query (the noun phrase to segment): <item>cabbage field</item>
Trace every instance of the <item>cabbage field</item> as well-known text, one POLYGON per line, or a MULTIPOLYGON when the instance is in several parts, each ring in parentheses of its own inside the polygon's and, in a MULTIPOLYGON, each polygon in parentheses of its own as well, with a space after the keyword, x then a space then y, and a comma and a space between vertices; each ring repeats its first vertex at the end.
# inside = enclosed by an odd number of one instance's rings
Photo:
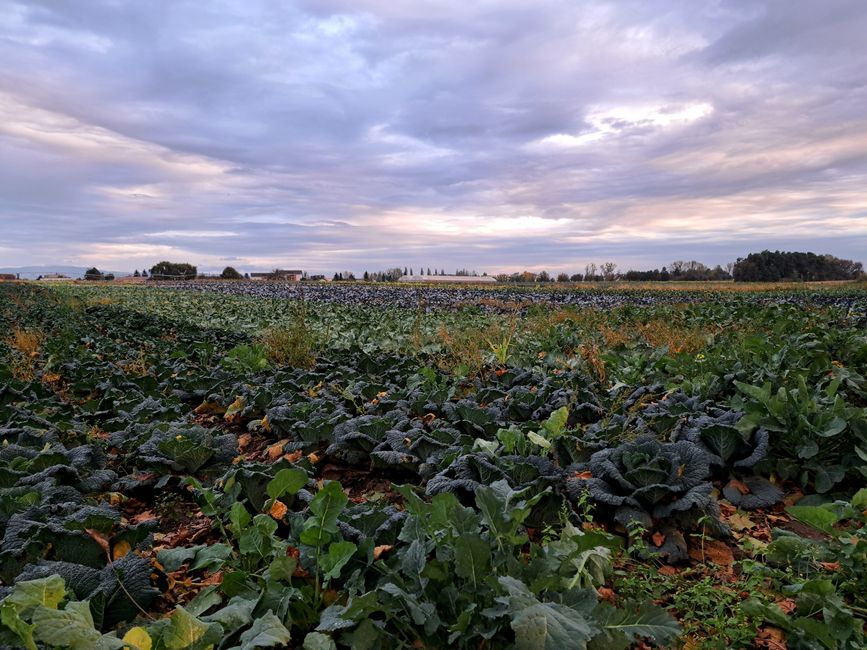
POLYGON ((279 648, 330 649, 450 648, 499 649, 752 648, 864 649, 867 594, 867 290, 851 285, 744 291, 637 289, 558 290, 193 282, 168 287, 0 283, 0 648, 180 650, 279 648))

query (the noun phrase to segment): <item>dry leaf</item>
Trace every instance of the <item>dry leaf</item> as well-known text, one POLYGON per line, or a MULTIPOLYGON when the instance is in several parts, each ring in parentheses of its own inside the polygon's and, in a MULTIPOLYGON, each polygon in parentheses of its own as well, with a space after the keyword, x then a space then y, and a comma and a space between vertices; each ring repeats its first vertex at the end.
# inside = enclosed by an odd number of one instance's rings
POLYGON ((130 519, 131 522, 135 524, 139 524, 145 521, 156 519, 158 518, 152 510, 146 510, 133 515, 130 519))
POLYGON ((834 572, 835 571, 839 571, 841 567, 839 560, 838 562, 819 562, 820 566, 822 566, 825 570, 834 572))
POLYGON ((760 629, 754 641, 754 645, 758 648, 764 648, 767 650, 788 650, 784 632, 778 628, 769 626, 760 629))
POLYGON ((741 494, 747 494, 751 492, 748 486, 742 482, 736 479, 731 479, 726 487, 736 488, 741 494))
POLYGON ((735 562, 731 548, 726 544, 719 540, 705 540, 703 544, 699 544, 691 548, 689 552, 690 557, 695 560, 701 562, 712 562, 719 565, 726 566, 730 566, 735 562))
POLYGON ((756 524, 745 513, 737 512, 728 518, 728 523, 732 530, 739 532, 753 528, 756 524))
POLYGON ((784 613, 788 615, 794 612, 796 608, 796 604, 794 600, 790 599, 786 599, 775 603, 784 613))
POLYGON ((132 550, 129 542, 125 540, 122 540, 116 544, 112 550, 112 560, 118 560, 125 556, 132 550))
POLYGON ((662 575, 668 576, 672 576, 678 574, 678 570, 674 567, 669 565, 663 565, 658 569, 658 573, 662 575))
POLYGON ((587 480, 593 477, 591 471, 583 471, 581 472, 577 472, 573 475, 573 479, 580 480, 587 480))
POLYGON ((787 507, 794 505, 804 496, 803 492, 796 490, 790 493, 785 496, 783 500, 783 504, 787 507))
POLYGON ((285 446, 289 439, 282 439, 267 448, 266 454, 269 460, 274 461, 278 460, 283 454, 285 446))
POLYGON ((244 433, 238 437, 238 447, 239 451, 243 453, 249 446, 252 440, 252 436, 248 433, 244 433))
POLYGON ((315 453, 310 453, 307 457, 307 459, 310 463, 314 465, 320 462, 321 458, 319 455, 314 452, 315 453))
POLYGON ((383 554, 389 552, 393 549, 393 545, 380 545, 374 547, 373 556, 374 560, 378 560, 383 554))
POLYGON ((304 453, 300 450, 296 450, 295 452, 288 453, 283 456, 284 459, 292 463, 294 463, 301 459, 304 453))
POLYGON ((274 519, 278 521, 282 521, 283 517, 287 514, 288 508, 283 502, 279 500, 275 500, 270 508, 269 513, 274 519))
POLYGON ((611 589, 607 587, 601 587, 596 590, 601 599, 613 604, 615 603, 616 596, 615 592, 611 589))
POLYGON ((666 535, 658 531, 653 534, 651 538, 653 542, 656 547, 662 547, 666 539, 666 535))

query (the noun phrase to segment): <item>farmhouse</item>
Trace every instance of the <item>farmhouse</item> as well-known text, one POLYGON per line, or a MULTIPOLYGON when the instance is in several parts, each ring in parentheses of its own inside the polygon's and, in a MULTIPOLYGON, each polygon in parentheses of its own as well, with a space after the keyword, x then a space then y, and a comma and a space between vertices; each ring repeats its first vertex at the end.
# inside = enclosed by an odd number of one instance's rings
POLYGON ((486 284, 496 283, 495 278, 488 276, 442 275, 405 275, 399 278, 398 282, 431 283, 486 284))
POLYGON ((276 281, 297 282, 301 280, 303 274, 303 270, 285 270, 277 269, 267 273, 250 273, 250 279, 257 281, 276 281))

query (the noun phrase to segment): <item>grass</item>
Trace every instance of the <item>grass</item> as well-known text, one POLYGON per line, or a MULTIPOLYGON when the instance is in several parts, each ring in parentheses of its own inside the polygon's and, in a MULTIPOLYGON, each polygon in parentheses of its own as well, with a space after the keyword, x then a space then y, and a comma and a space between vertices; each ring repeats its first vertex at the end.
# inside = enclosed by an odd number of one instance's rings
POLYGON ((30 381, 35 377, 36 367, 35 361, 38 356, 44 338, 41 332, 34 330, 27 330, 16 327, 12 331, 7 340, 7 345, 18 353, 12 360, 12 368, 13 376, 24 381, 30 381))
MULTIPOLYGON (((748 597, 768 598, 764 595, 769 589, 767 579, 759 575, 721 569, 715 571, 712 565, 703 565, 679 571, 672 571, 670 567, 657 568, 651 565, 628 562, 615 571, 611 587, 620 599, 649 599, 675 612, 683 628, 680 647, 691 650, 697 649, 752 648, 761 622, 746 615, 740 605, 748 597)), ((740 570, 737 564, 733 569, 740 570)))

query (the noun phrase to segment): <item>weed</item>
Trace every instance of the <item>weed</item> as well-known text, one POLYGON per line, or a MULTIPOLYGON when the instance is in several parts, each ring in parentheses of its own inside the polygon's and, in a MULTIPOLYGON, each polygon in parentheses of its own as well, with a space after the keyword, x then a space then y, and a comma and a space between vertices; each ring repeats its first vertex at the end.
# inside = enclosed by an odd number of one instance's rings
POLYGON ((683 628, 684 648, 751 648, 756 635, 760 621, 744 612, 740 606, 746 596, 765 598, 763 593, 767 588, 764 578, 756 574, 746 574, 728 577, 727 584, 720 585, 718 577, 706 574, 701 567, 675 572, 662 573, 646 564, 636 565, 628 564, 615 571, 613 588, 618 597, 625 599, 641 599, 650 598, 676 612, 683 628))
POLYGON ((266 349, 268 358, 277 365, 287 366, 297 368, 310 368, 315 365, 316 355, 316 344, 315 339, 307 323, 307 309, 305 300, 301 300, 295 317, 289 327, 273 327, 266 330, 258 337, 258 343, 266 349))
POLYGON ((43 339, 42 333, 36 330, 26 330, 15 327, 6 343, 17 353, 12 360, 11 367, 13 376, 23 381, 31 381, 35 377, 36 369, 36 362, 43 339))

